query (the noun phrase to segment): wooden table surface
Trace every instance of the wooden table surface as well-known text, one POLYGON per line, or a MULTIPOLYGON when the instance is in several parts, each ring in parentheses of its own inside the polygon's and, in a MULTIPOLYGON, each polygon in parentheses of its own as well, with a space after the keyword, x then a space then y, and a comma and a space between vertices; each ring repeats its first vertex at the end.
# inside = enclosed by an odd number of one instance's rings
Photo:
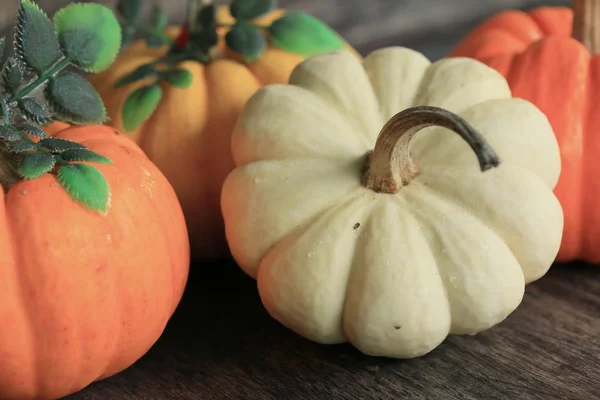
MULTIPOLYGON (((162 337, 148 354, 127 370, 64 399, 69 400, 114 400, 329 399, 504 399, 544 399, 587 400, 600 399, 600 266, 557 265, 541 280, 528 286, 521 306, 502 324, 474 337, 452 337, 426 357, 403 361, 366 357, 348 345, 326 346, 312 343, 287 330, 269 316, 261 305, 254 281, 246 276, 231 262, 193 265, 184 299, 162 337)), ((287 0, 279 3, 289 8, 307 10, 337 28, 362 54, 386 45, 403 45, 417 49, 433 59, 441 57, 470 29, 484 17, 505 8, 565 4, 569 1, 499 0, 311 0, 287 0)), ((1 0, 0 29, 9 32, 14 10, 7 0, 1 0)), ((183 17, 184 0, 165 0, 170 16, 177 21, 183 17)), ((49 13, 68 0, 38 0, 49 13)), ((114 0, 101 1, 114 6, 114 0)))

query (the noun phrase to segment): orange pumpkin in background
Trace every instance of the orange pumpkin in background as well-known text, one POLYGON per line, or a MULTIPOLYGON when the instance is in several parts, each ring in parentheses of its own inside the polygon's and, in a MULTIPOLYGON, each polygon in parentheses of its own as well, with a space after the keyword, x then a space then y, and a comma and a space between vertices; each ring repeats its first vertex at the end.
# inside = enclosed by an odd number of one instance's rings
MULTIPOLYGON (((227 175, 234 167, 230 146, 230 139, 233 128, 247 100, 264 84, 286 83, 294 67, 308 56, 319 51, 306 53, 287 51, 275 45, 271 39, 260 57, 249 62, 228 48, 227 34, 235 20, 228 5, 215 6, 218 41, 212 49, 211 61, 186 60, 177 64, 176 68, 189 70, 191 82, 188 87, 177 87, 161 81, 159 89, 155 85, 156 107, 148 118, 136 126, 124 120, 123 113, 128 97, 137 89, 151 84, 154 78, 144 79, 119 87, 114 87, 117 82, 144 64, 155 62, 170 50, 170 46, 149 47, 144 40, 137 40, 127 47, 112 66, 106 71, 88 78, 102 97, 110 117, 109 125, 128 134, 163 172, 175 189, 185 214, 194 259, 229 257, 220 205, 221 187, 227 175)), ((315 26, 319 32, 329 35, 337 43, 337 47, 347 49, 360 57, 344 40, 324 25, 304 14, 301 22, 315 26)), ((185 46, 189 36, 187 28, 170 26, 163 31, 179 47, 185 46)), ((288 13, 279 8, 252 20, 253 25, 267 26, 288 13)), ((195 10, 190 8, 189 13, 193 22, 195 10)), ((312 41, 311 36, 307 34, 306 41, 312 41)), ((211 2, 199 0, 202 4, 211 2)))
POLYGON ((574 0, 571 7, 540 7, 527 12, 513 10, 502 12, 486 21, 469 34, 449 55, 455 57, 469 57, 474 58, 496 69, 507 79, 515 97, 520 97, 532 102, 546 114, 554 129, 560 147, 562 162, 561 176, 555 191, 563 207, 565 219, 563 241, 556 260, 561 262, 580 260, 600 264, 600 181, 596 174, 600 167, 600 112, 596 109, 600 102, 600 5, 600 0, 574 0))

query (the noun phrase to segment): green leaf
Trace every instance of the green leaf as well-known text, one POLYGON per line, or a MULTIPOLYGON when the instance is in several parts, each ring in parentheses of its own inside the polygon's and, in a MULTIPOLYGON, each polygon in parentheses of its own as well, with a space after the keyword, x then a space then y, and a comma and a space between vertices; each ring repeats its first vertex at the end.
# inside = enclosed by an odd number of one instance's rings
POLYGON ((5 51, 6 45, 6 38, 3 36, 4 37, 0 37, 0 60, 3 59, 5 51))
POLYGON ((52 78, 45 90, 45 95, 47 100, 57 119, 76 124, 99 124, 104 123, 107 119, 107 115, 105 107, 100 96, 92 85, 82 76, 73 72, 65 71, 52 78))
POLYGON ((119 79, 114 85, 115 88, 119 88, 143 79, 150 77, 156 76, 159 72, 151 65, 147 64, 143 64, 128 74, 119 79))
POLYGON ((34 179, 39 177, 49 172, 55 167, 56 161, 54 157, 44 154, 34 153, 32 154, 28 154, 22 161, 18 169, 21 176, 26 179, 34 179))
POLYGON ((21 136, 17 130, 11 126, 9 125, 0 125, 0 139, 10 142, 16 141, 21 139, 21 136))
POLYGON ((142 6, 142 0, 120 0, 117 4, 116 9, 123 18, 131 22, 136 20, 140 13, 142 6))
POLYGON ((268 45, 265 37, 257 27, 238 21, 226 35, 225 39, 227 46, 232 50, 240 54, 248 62, 254 61, 262 55, 268 45))
POLYGON ((83 148, 79 148, 77 149, 70 149, 63 152, 60 155, 63 160, 71 162, 71 161, 92 162, 100 163, 105 164, 112 164, 112 161, 108 158, 90 150, 83 148))
POLYGON ((54 18, 54 25, 63 50, 71 62, 87 72, 94 73, 100 72, 108 68, 114 61, 119 52, 121 45, 121 27, 113 13, 108 7, 94 3, 76 4, 68 5, 57 12, 54 18))
POLYGON ((276 6, 276 0, 233 0, 230 7, 230 13, 235 19, 244 20, 251 20, 259 17, 273 10, 276 6))
POLYGON ((38 125, 45 125, 52 121, 52 115, 46 106, 42 103, 34 98, 29 97, 19 100, 18 104, 19 110, 21 114, 26 121, 31 122, 38 125))
POLYGON ((30 125, 26 124, 28 125, 20 125, 16 127, 18 130, 23 131, 32 136, 38 138, 43 138, 47 137, 47 135, 45 131, 39 127, 34 125, 30 125))
POLYGON ((59 42, 51 20, 47 16, 37 5, 30 0, 20 0, 15 31, 15 52, 23 61, 29 69, 37 72, 41 72, 50 68, 61 55, 59 42))
POLYGON ((151 84, 153 85, 144 86, 137 89, 130 94, 126 100, 122 110, 122 116, 125 130, 129 131, 134 130, 151 115, 156 108, 162 97, 162 88, 157 84, 151 84))
POLYGON ((57 176, 60 183, 71 197, 76 201, 93 210, 106 214, 110 204, 110 188, 103 174, 96 168, 90 165, 78 163, 62 166, 58 169, 57 176))
POLYGON ((168 23, 168 16, 164 10, 157 3, 153 8, 152 18, 154 27, 158 31, 162 31, 167 27, 168 23))
POLYGON ((23 83, 25 72, 24 67, 20 60, 14 57, 9 57, 3 67, 2 72, 2 83, 7 92, 12 93, 16 92, 23 83))
POLYGON ((10 143, 10 150, 15 153, 22 153, 30 151, 35 150, 37 149, 37 145, 36 143, 32 143, 21 141, 16 141, 18 142, 14 142, 10 143))
POLYGON ((302 12, 289 12, 273 22, 268 29, 271 36, 271 42, 276 46, 288 52, 298 54, 307 57, 323 53, 339 50, 344 48, 344 41, 339 35, 324 23, 310 15, 302 12))
POLYGON ((179 69, 167 70, 163 75, 166 81, 172 86, 182 89, 188 88, 191 84, 193 79, 193 75, 187 69, 177 68, 179 69))
POLYGON ((43 139, 37 142, 49 151, 53 153, 59 153, 63 152, 67 150, 76 149, 81 149, 86 147, 83 144, 66 139, 53 137, 49 137, 43 139))

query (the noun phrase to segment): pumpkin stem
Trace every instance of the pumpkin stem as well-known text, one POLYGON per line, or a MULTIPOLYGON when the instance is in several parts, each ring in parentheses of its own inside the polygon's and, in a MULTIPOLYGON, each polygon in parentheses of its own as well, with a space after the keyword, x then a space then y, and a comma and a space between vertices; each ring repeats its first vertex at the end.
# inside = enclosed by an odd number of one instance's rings
POLYGON ((22 155, 13 153, 4 141, 0 140, 0 183, 6 195, 14 184, 22 179, 16 167, 22 158, 22 155))
POLYGON ((188 28, 191 33, 196 33, 203 28, 199 24, 198 18, 198 14, 201 9, 207 6, 212 4, 214 2, 211 0, 188 0, 188 9, 187 7, 188 15, 187 13, 188 19, 188 28))
POLYGON ((366 171, 362 182, 363 186, 376 192, 393 194, 398 193, 401 187, 407 185, 418 173, 418 168, 414 163, 410 154, 410 143, 415 134, 422 129, 431 126, 439 126, 452 130, 458 134, 466 141, 476 154, 481 170, 485 171, 500 164, 500 159, 484 138, 461 117, 442 108, 427 106, 420 106, 407 109, 394 115, 383 127, 377 139, 374 149, 367 157, 366 171))
POLYGON ((591 55, 595 55, 600 53, 600 0, 573 0, 572 4, 573 16, 573 38, 579 41, 587 48, 591 55))

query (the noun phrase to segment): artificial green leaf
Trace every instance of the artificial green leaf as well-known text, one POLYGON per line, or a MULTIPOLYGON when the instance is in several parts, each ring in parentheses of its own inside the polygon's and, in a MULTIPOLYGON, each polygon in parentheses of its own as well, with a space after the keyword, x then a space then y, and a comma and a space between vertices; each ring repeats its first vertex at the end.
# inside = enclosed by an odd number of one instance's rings
POLYGON ((144 86, 137 89, 130 94, 126 100, 122 110, 122 115, 124 127, 128 132, 135 129, 151 115, 162 98, 162 88, 157 84, 151 84, 153 85, 144 86))
POLYGON ((10 142, 16 141, 22 138, 21 137, 21 136, 17 130, 10 125, 0 125, 0 139, 10 142))
POLYGON ((168 23, 168 16, 164 10, 158 5, 154 5, 152 18, 154 27, 157 31, 162 31, 167 27, 168 23))
POLYGON ((80 148, 76 149, 70 149, 63 152, 60 155, 63 160, 71 162, 71 161, 92 162, 100 163, 105 164, 110 164, 113 162, 108 158, 85 148, 80 148))
POLYGON ((302 55, 308 57, 319 54, 342 49, 344 48, 344 41, 338 34, 325 24, 311 15, 301 12, 289 12, 273 22, 268 29, 271 36, 271 42, 276 46, 288 52, 302 55))
POLYGON ((27 125, 20 125, 16 127, 18 130, 23 131, 32 136, 38 138, 43 138, 47 137, 47 135, 45 131, 39 127, 38 126, 26 124, 27 125))
POLYGON ((246 61, 251 62, 259 58, 265 50, 267 46, 267 40, 258 28, 252 25, 241 22, 237 22, 226 35, 225 38, 226 43, 229 48, 243 56, 246 61))
POLYGON ((147 64, 143 64, 128 74, 119 79, 114 85, 115 88, 119 88, 143 79, 150 77, 156 76, 159 72, 151 65, 147 64))
POLYGON ((49 172, 54 168, 56 161, 54 157, 50 155, 43 154, 37 153, 29 154, 24 158, 19 166, 18 170, 21 176, 26 179, 34 179, 39 177, 49 172))
POLYGON ((38 149, 36 143, 32 143, 23 141, 17 141, 15 142, 10 143, 10 150, 15 153, 22 153, 38 149))
POLYGON ((46 13, 30 0, 20 0, 15 31, 15 52, 21 58, 28 68, 34 71, 39 72, 45 71, 51 67, 61 55, 59 42, 51 20, 47 17, 46 13))
POLYGON ((242 20, 251 20, 259 17, 273 10, 276 6, 276 0, 233 0, 230 7, 230 13, 235 19, 242 20))
POLYGON ((26 121, 34 123, 40 125, 44 125, 52 121, 52 115, 46 106, 39 101, 34 98, 29 97, 19 100, 18 104, 19 110, 21 114, 26 121))
POLYGON ((188 70, 181 68, 166 71, 163 75, 166 81, 172 86, 182 89, 188 88, 191 84, 193 79, 193 75, 188 70))
POLYGON ((43 139, 37 142, 49 151, 53 153, 60 153, 67 150, 85 148, 84 145, 77 142, 66 139, 53 137, 48 137, 43 139))
POLYGON ((96 168, 90 165, 78 163, 62 166, 58 169, 57 176, 60 183, 71 197, 76 201, 95 211, 99 211, 103 214, 107 213, 110 203, 110 188, 103 174, 96 168))
POLYGON ((6 38, 4 37, 0 37, 0 60, 3 59, 5 51, 6 43, 6 38))
POLYGON ((16 92, 23 83, 25 71, 23 65, 17 57, 9 57, 3 67, 2 72, 2 84, 7 92, 12 93, 16 92))
POLYGON ((82 76, 73 72, 65 71, 50 79, 49 83, 44 92, 47 100, 57 119, 76 124, 99 124, 104 123, 107 119, 107 115, 105 107, 100 96, 92 85, 82 76))
POLYGON ((4 96, 0 95, 0 120, 2 124, 7 124, 11 122, 12 118, 13 111, 9 105, 8 102, 7 96, 4 96))
POLYGON ((71 62, 87 72, 96 73, 105 70, 112 64, 119 52, 121 45, 121 27, 113 13, 108 7, 94 3, 76 4, 68 5, 57 12, 54 18, 54 24, 61 46, 67 57, 71 62))
POLYGON ((142 7, 142 0, 120 0, 117 4, 116 9, 123 18, 130 22, 135 21, 139 15, 142 7))

